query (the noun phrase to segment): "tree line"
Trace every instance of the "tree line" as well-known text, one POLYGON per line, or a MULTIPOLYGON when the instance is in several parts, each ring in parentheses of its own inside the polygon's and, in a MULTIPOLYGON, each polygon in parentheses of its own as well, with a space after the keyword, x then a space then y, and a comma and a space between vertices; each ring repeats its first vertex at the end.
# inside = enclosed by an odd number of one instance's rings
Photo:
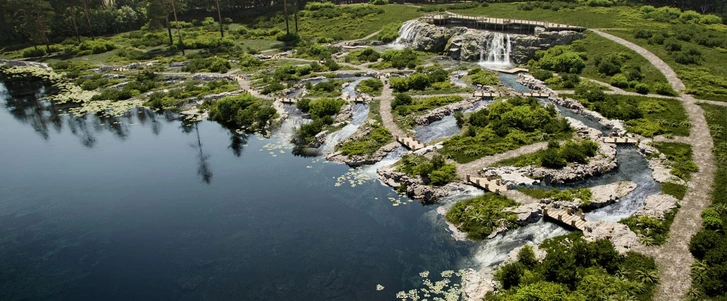
MULTIPOLYGON (((253 24, 259 16, 271 16, 282 13, 285 17, 286 32, 290 34, 292 21, 297 32, 297 23, 298 11, 304 8, 308 0, 105 0, 0 0, 0 45, 48 45, 70 38, 75 38, 79 44, 82 37, 94 38, 101 35, 114 34, 142 28, 155 29, 166 27, 171 45, 176 37, 182 45, 178 20, 189 21, 213 16, 220 25, 220 34, 224 36, 223 24, 225 20, 249 24, 253 24), (174 38, 173 28, 178 32, 174 38)), ((679 7, 684 10, 695 10, 701 13, 727 14, 727 0, 612 0, 613 5, 646 5, 679 7)), ((435 3, 462 2, 454 0, 388 0, 389 3, 435 3)), ((332 0, 333 4, 368 3, 372 0, 332 0)), ((565 0, 565 2, 577 2, 585 4, 589 1, 583 0, 565 0)), ((508 0, 484 0, 488 2, 513 2, 508 0)), ((378 5, 387 1, 373 1, 378 5)))

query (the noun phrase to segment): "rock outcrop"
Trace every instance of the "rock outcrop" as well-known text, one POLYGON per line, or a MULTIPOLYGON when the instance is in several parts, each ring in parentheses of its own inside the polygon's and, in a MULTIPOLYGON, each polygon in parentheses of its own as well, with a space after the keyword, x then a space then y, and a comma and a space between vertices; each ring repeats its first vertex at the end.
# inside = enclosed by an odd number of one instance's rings
POLYGON ((378 178, 384 183, 389 186, 397 188, 403 185, 406 189, 407 195, 411 198, 418 200, 423 203, 428 204, 432 204, 436 203, 441 199, 449 195, 451 191, 456 191, 466 184, 456 182, 441 186, 436 186, 426 185, 420 177, 412 177, 406 174, 396 171, 394 167, 389 167, 387 168, 381 168, 377 170, 378 178))
POLYGON ((620 254, 624 254, 629 251, 641 245, 639 241, 638 236, 625 225, 617 223, 604 221, 597 221, 593 222, 588 222, 588 225, 591 229, 591 231, 585 231, 584 236, 585 240, 591 242, 601 239, 607 239, 614 243, 615 248, 620 254))
POLYGON ((645 216, 652 217, 663 220, 666 213, 670 212, 677 207, 679 201, 674 197, 670 195, 660 194, 652 195, 646 198, 644 202, 643 207, 633 214, 636 216, 645 216))
MULTIPOLYGON (((445 52, 455 59, 470 61, 476 61, 487 55, 486 46, 500 33, 463 27, 441 27, 417 20, 406 22, 402 27, 399 41, 416 50, 432 52, 445 52)), ((571 43, 575 40, 585 38, 585 34, 573 31, 560 31, 556 32, 540 32, 534 35, 508 34, 512 46, 511 60, 517 64, 523 64, 534 57, 536 51, 543 50, 559 45, 566 45, 571 43)))

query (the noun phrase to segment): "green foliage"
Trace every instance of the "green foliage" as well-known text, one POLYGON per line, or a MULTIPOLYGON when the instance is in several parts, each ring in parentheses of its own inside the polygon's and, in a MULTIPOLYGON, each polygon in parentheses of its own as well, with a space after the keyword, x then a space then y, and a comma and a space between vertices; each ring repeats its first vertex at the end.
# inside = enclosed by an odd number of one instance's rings
POLYGON ((647 245, 663 245, 666 241, 673 220, 678 210, 678 207, 670 211, 666 212, 663 219, 659 219, 647 216, 631 216, 620 221, 619 222, 626 225, 640 237, 641 242, 647 245))
POLYGON ((475 135, 462 134, 454 136, 449 140, 444 142, 444 147, 439 152, 460 163, 464 163, 472 161, 483 156, 491 155, 503 152, 540 141, 546 141, 552 138, 560 138, 572 135, 571 129, 566 120, 558 115, 553 106, 544 107, 539 104, 537 99, 516 97, 505 101, 498 101, 490 105, 485 109, 476 112, 470 115, 467 123, 473 128, 471 133, 475 135))
POLYGON ((374 68, 382 69, 391 68, 403 69, 407 68, 412 69, 416 67, 419 62, 418 54, 409 48, 401 50, 388 50, 381 54, 380 56, 383 61, 372 65, 370 65, 374 68))
POLYGON ((536 54, 537 63, 541 68, 561 73, 572 73, 576 74, 580 73, 586 66, 584 59, 582 58, 582 54, 571 50, 570 46, 556 46, 544 51, 538 51, 536 54))
POLYGON ((474 68, 469 70, 468 71, 467 75, 464 80, 472 84, 479 85, 493 86, 499 84, 499 79, 496 73, 489 71, 483 69, 479 67, 474 68))
POLYGON ((81 43, 78 47, 80 51, 89 51, 93 54, 98 54, 110 51, 116 49, 115 43, 105 40, 98 39, 94 41, 87 40, 81 43))
POLYGON ((187 103, 187 99, 195 97, 199 97, 211 94, 233 91, 239 88, 235 83, 223 80, 217 80, 205 84, 199 81, 186 81, 182 87, 178 89, 173 89, 167 92, 156 92, 151 94, 145 104, 145 105, 154 109, 166 109, 177 110, 183 105, 187 103))
POLYGON ((340 146, 340 150, 343 155, 348 156, 360 155, 363 156, 369 156, 373 154, 382 147, 393 140, 391 134, 384 126, 377 122, 378 123, 363 125, 370 128, 370 133, 357 140, 347 141, 340 146))
POLYGON ((721 106, 702 104, 715 146, 714 152, 717 170, 712 188, 711 199, 712 203, 710 207, 702 212, 703 228, 691 240, 689 246, 690 251, 700 262, 692 267, 693 288, 699 293, 704 295, 703 299, 723 300, 727 295, 727 285, 723 280, 727 275, 727 234, 727 173, 727 135, 724 131, 727 126, 727 108, 721 106))
POLYGON ((277 116, 277 113, 270 102, 259 99, 249 94, 241 94, 241 95, 225 97, 216 101, 208 101, 203 104, 203 108, 208 109, 209 113, 210 119, 218 122, 228 127, 237 129, 242 128, 251 131, 262 131, 267 129, 271 120, 277 116))
POLYGON ((187 65, 182 68, 182 71, 187 72, 195 73, 196 72, 212 72, 227 73, 231 67, 230 61, 219 57, 211 57, 209 58, 198 58, 194 59, 187 65))
POLYGON ((557 201, 579 202, 581 206, 587 207, 591 204, 592 196, 591 190, 587 188, 578 188, 572 189, 570 188, 562 190, 555 188, 548 190, 532 188, 522 188, 518 191, 535 198, 540 199, 548 198, 557 201))
POLYGON ((439 66, 433 66, 424 70, 413 73, 407 77, 394 77, 389 79, 392 88, 397 92, 405 92, 411 90, 415 90, 422 91, 431 87, 436 88, 436 83, 441 83, 448 82, 449 73, 439 66))
POLYGON ((442 186, 453 181, 457 178, 455 165, 446 163, 442 156, 436 155, 430 160, 423 156, 408 154, 403 156, 396 170, 405 173, 411 176, 420 176, 425 183, 429 183, 435 186, 442 186))
POLYGON ((341 99, 329 98, 318 98, 320 99, 311 100, 308 105, 309 109, 308 112, 313 119, 320 118, 337 114, 345 103, 345 101, 341 99))
POLYGON ((46 50, 43 48, 28 48, 23 51, 22 56, 24 58, 38 57, 46 55, 46 50))
POLYGON ((624 120, 628 131, 647 137, 658 135, 688 136, 690 125, 686 120, 688 119, 684 108, 679 100, 635 96, 617 95, 607 95, 599 93, 595 89, 581 90, 581 85, 576 91, 576 98, 580 101, 588 108, 598 112, 607 118, 624 120), (602 96, 604 100, 598 100, 602 96))
POLYGON ((383 86, 383 82, 375 77, 370 79, 366 79, 361 81, 356 87, 359 92, 374 96, 380 96, 382 92, 383 86))
POLYGON ((146 71, 138 74, 134 80, 128 83, 121 89, 108 88, 104 89, 98 94, 93 96, 91 100, 126 100, 143 93, 150 91, 158 86, 158 75, 152 72, 146 71))
POLYGON ((399 28, 400 28, 402 24, 400 23, 392 23, 382 28, 377 35, 376 38, 377 39, 385 43, 389 43, 395 41, 398 37, 399 28))
POLYGON ((669 167, 672 168, 671 173, 676 176, 686 181, 689 181, 692 173, 698 171, 698 167, 693 161, 693 154, 690 144, 669 142, 654 142, 650 144, 657 149, 660 153, 664 154, 669 162, 669 167))
POLYGON ((296 56, 302 58, 316 59, 321 60, 326 59, 330 59, 332 54, 338 52, 338 49, 334 47, 327 47, 322 45, 316 44, 309 44, 296 48, 296 56))
POLYGON ((629 252, 625 255, 619 255, 610 241, 602 240, 587 243, 580 232, 576 232, 571 234, 548 239, 540 247, 547 252, 545 259, 529 267, 519 261, 514 264, 504 265, 496 273, 495 279, 503 285, 497 291, 486 294, 485 300, 503 301, 518 300, 618 300, 622 299, 633 300, 649 300, 658 280, 658 273, 653 259, 634 252, 629 252))
POLYGON ((355 62, 359 63, 372 62, 377 62, 381 55, 380 53, 376 51, 372 48, 369 47, 362 50, 351 51, 345 58, 345 62, 355 62))
POLYGON ((673 196, 678 199, 681 200, 683 199, 686 193, 687 186, 683 185, 666 182, 660 184, 662 193, 673 196))
POLYGON ((500 161, 494 164, 496 166, 510 166, 523 167, 531 165, 534 166, 540 166, 552 168, 560 168, 564 167, 569 163, 587 163, 589 158, 595 156, 598 150, 598 144, 589 140, 584 140, 580 142, 567 141, 562 147, 557 142, 549 143, 548 148, 531 153, 500 161))
POLYGON ((506 210, 506 208, 519 206, 516 202, 500 195, 494 194, 487 194, 482 196, 470 199, 456 203, 446 214, 447 220, 454 224, 461 230, 467 233, 468 238, 479 240, 484 239, 490 235, 494 231, 502 227, 512 228, 517 226, 516 221, 517 215, 506 210))
POLYGON ((409 96, 405 94, 397 94, 392 102, 392 108, 398 115, 403 116, 413 113, 423 112, 426 111, 453 103, 459 102, 464 99, 460 96, 456 95, 450 96, 438 96, 423 98, 419 98, 413 99, 409 96))
POLYGON ((337 97, 341 95, 343 81, 337 80, 330 80, 326 81, 320 82, 312 86, 308 91, 308 96, 315 97, 337 97))

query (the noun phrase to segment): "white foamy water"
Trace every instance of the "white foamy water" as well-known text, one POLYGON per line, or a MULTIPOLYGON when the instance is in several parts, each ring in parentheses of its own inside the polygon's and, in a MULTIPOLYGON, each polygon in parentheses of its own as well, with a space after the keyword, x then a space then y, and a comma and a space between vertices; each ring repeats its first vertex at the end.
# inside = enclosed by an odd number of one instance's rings
POLYGON ((510 251, 520 246, 527 244, 538 244, 548 238, 568 234, 568 231, 554 224, 545 222, 541 219, 539 222, 521 227, 517 229, 511 230, 492 239, 484 241, 473 253, 473 264, 481 269, 494 266, 504 261, 510 251))
POLYGON ((418 32, 414 30, 419 21, 415 19, 416 20, 410 20, 403 23, 399 30, 399 35, 395 41, 389 45, 390 47, 396 49, 402 49, 406 47, 406 45, 414 40, 418 32))
POLYGON ((512 47, 509 34, 494 32, 492 34, 492 39, 488 40, 484 48, 485 52, 481 51, 479 66, 491 69, 494 68, 507 68, 512 67, 510 60, 510 56, 512 52, 512 47))

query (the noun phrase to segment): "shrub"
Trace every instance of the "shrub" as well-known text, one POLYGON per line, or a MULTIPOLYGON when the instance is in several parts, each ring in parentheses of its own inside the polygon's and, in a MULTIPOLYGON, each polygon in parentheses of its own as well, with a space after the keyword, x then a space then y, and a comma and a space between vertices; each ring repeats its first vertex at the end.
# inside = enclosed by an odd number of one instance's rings
POLYGON ((537 79, 543 81, 545 81, 553 77, 553 72, 546 70, 541 69, 537 69, 530 73, 537 79))
POLYGON ((387 25, 381 29, 381 30, 377 35, 377 39, 385 43, 389 43, 395 41, 398 37, 399 28, 400 28, 402 24, 400 23, 393 23, 387 25))
POLYGON ((636 29, 634 32, 634 37, 638 39, 648 39, 652 37, 653 36, 653 32, 649 30, 641 29, 636 29))
POLYGON ((492 232, 501 227, 511 228, 516 226, 516 214, 503 209, 510 207, 514 207, 519 204, 503 196, 495 194, 487 194, 482 196, 470 199, 456 203, 446 214, 447 220, 455 224, 458 228, 467 233, 468 238, 481 240, 489 236, 492 232))
POLYGON ((662 82, 658 82, 653 84, 653 87, 656 93, 662 95, 667 95, 672 96, 676 94, 673 90, 670 84, 662 82))
POLYGON ((255 97, 249 94, 242 94, 235 96, 228 96, 213 102, 205 102, 204 107, 209 109, 209 115, 211 119, 231 128, 245 128, 252 131, 260 130, 264 130, 272 119, 277 115, 275 108, 269 103, 255 97))
POLYGON ((46 55, 46 50, 42 48, 27 48, 29 49, 25 49, 22 54, 23 58, 39 57, 42 56, 46 55))
POLYGON ((642 83, 640 83, 635 86, 635 88, 636 92, 642 94, 648 94, 650 90, 648 84, 642 83))
POLYGON ((610 85, 621 88, 628 88, 629 84, 629 82, 625 75, 621 74, 615 74, 611 79, 610 85))

